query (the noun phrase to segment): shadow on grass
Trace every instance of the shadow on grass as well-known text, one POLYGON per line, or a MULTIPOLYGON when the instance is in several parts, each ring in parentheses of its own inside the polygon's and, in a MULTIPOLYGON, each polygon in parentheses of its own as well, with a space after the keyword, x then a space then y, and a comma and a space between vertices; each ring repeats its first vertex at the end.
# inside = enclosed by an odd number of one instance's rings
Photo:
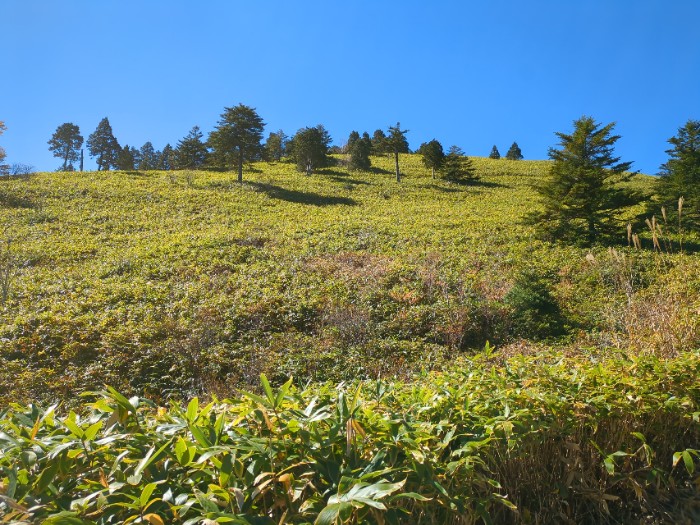
POLYGON ((35 207, 35 203, 27 197, 19 195, 16 195, 10 191, 4 191, 4 188, 0 193, 0 208, 17 208, 30 209, 35 207))
POLYGON ((474 180, 476 181, 452 182, 438 182, 438 181, 422 185, 423 188, 437 190, 446 193, 456 193, 473 191, 473 189, 486 188, 507 188, 511 186, 489 181, 474 180))
POLYGON ((268 183, 248 182, 245 184, 257 191, 263 192, 271 198, 282 200, 288 202, 318 206, 328 206, 339 205, 354 206, 359 203, 352 198, 322 195, 314 192, 303 192, 289 189, 268 183))

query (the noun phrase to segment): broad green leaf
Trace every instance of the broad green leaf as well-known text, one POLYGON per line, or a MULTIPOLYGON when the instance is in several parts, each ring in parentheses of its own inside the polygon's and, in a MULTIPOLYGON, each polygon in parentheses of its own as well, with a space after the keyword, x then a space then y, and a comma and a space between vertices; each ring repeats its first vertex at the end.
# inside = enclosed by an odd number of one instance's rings
POLYGON ((193 424, 196 420, 198 416, 199 404, 198 397, 192 398, 187 407, 186 414, 186 418, 189 424, 193 424))
POLYGON ((350 516, 353 510, 352 504, 347 502, 341 502, 328 505, 319 513, 314 523, 316 525, 334 525, 345 522, 350 516))

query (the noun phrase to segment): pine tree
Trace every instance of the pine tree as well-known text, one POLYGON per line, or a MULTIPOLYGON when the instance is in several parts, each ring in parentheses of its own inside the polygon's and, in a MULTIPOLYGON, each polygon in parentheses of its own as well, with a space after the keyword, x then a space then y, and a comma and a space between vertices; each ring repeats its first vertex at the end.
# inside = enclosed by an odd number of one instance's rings
POLYGON ((264 146, 265 152, 265 157, 268 162, 279 162, 286 154, 286 148, 289 139, 281 129, 276 132, 271 132, 268 137, 264 146))
POLYGON ((158 155, 158 169, 168 171, 175 169, 175 153, 173 149, 169 143, 168 143, 158 155))
POLYGON ((120 149, 118 156, 117 154, 116 169, 123 171, 131 171, 135 169, 138 163, 138 150, 132 147, 126 145, 120 149))
POLYGON ((214 151, 217 158, 224 162, 224 166, 236 164, 238 172, 238 181, 243 182, 243 166, 245 162, 249 162, 262 155, 261 139, 265 124, 254 108, 240 104, 232 108, 225 108, 217 127, 209 136, 209 145, 214 151))
POLYGON ((386 153, 386 135, 383 130, 377 129, 373 134, 371 141, 372 147, 372 155, 380 155, 386 153))
POLYGON ((438 140, 434 139, 426 143, 421 144, 417 152, 422 155, 422 161, 426 168, 431 169, 432 177, 434 180, 436 170, 440 170, 442 168, 445 158, 445 154, 442 146, 438 140))
MULTIPOLYGON (((678 134, 667 141, 674 147, 666 151, 670 159, 661 166, 660 177, 657 186, 658 201, 655 206, 664 206, 670 214, 675 215, 679 212, 679 199, 683 197, 681 217, 688 219, 695 224, 700 224, 700 121, 694 120, 688 120, 684 126, 678 129, 678 134)), ((658 213, 658 209, 649 211, 653 213, 658 213)))
POLYGON ((450 147, 447 155, 445 156, 441 171, 444 179, 456 183, 468 183, 478 180, 478 176, 472 162, 459 147, 454 145, 450 147))
POLYGON ((353 170, 368 170, 371 166, 371 161, 369 157, 371 153, 372 146, 369 137, 364 138, 359 136, 359 133, 353 132, 358 134, 356 138, 351 136, 352 140, 348 140, 349 164, 349 168, 353 170))
MULTIPOLYGON (((349 135, 347 143, 345 152, 350 153, 353 144, 361 138, 359 133, 356 131, 352 131, 349 135)), ((370 146, 371 148, 371 143, 370 146)))
POLYGON ((401 130, 399 121, 395 126, 388 127, 388 134, 384 142, 385 144, 386 151, 393 153, 395 162, 395 170, 397 183, 401 181, 401 175, 399 167, 399 153, 409 153, 409 146, 405 135, 409 130, 401 130))
POLYGON ((327 166, 328 162, 328 151, 331 141, 330 135, 321 124, 315 127, 308 127, 299 129, 291 141, 291 155, 297 165, 298 170, 304 172, 310 176, 316 168, 327 166))
POLYGON ((629 172, 631 162, 620 162, 620 158, 614 156, 614 145, 620 137, 611 133, 615 123, 602 126, 590 117, 584 116, 574 122, 573 134, 557 133, 560 149, 549 148, 549 156, 552 161, 549 179, 537 187, 544 210, 529 215, 530 221, 538 226, 541 232, 552 239, 566 239, 579 243, 590 245, 597 241, 602 234, 613 231, 614 225, 625 208, 641 201, 642 196, 618 185, 633 176, 629 172))
POLYGON ((521 151, 517 143, 515 142, 514 142, 509 149, 506 155, 506 159, 511 160, 522 160, 523 156, 521 151))
POLYGON ((490 159, 495 159, 497 160, 501 158, 500 152, 499 151, 496 145, 494 145, 489 156, 490 159))
POLYGON ((63 171, 73 171, 73 163, 79 160, 79 152, 83 144, 83 138, 77 125, 70 123, 64 123, 58 127, 48 142, 49 146, 49 150, 53 152, 54 156, 62 159, 63 163, 60 169, 63 171))
POLYGON ((91 156, 96 158, 98 171, 104 170, 108 170, 116 166, 118 156, 121 150, 116 138, 114 136, 108 118, 104 117, 96 127, 96 131, 89 136, 86 144, 91 156))
POLYGON ((151 142, 147 141, 140 149, 140 161, 138 167, 139 170, 145 171, 158 169, 158 154, 155 150, 151 142))
POLYGON ((206 162, 208 151, 207 147, 202 140, 203 134, 198 126, 194 126, 186 136, 178 142, 177 148, 175 150, 175 161, 178 169, 197 169, 202 167, 206 162))

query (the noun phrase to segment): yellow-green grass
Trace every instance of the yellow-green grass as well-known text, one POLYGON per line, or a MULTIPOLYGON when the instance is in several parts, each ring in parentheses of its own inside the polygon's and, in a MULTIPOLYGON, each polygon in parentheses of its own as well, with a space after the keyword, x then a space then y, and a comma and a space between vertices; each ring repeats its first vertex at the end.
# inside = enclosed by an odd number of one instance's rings
MULTIPOLYGON (((232 172, 127 172, 41 173, 29 179, 0 181, 0 222, 3 226, 4 268, 9 269, 8 298, 0 311, 3 369, 0 373, 0 398, 26 400, 65 396, 109 382, 126 392, 147 392, 157 397, 229 392, 257 381, 258 372, 266 372, 277 383, 292 374, 302 379, 335 380, 392 375, 406 377, 422 369, 440 368, 466 352, 477 351, 487 340, 502 345, 518 340, 504 299, 518 275, 529 268, 550 276, 553 293, 567 317, 568 333, 561 345, 625 345, 631 342, 628 328, 621 325, 630 303, 624 280, 630 263, 634 289, 650 290, 657 278, 660 256, 632 252, 623 266, 604 247, 591 250, 543 243, 521 219, 538 205, 532 185, 546 175, 548 162, 473 159, 481 180, 469 186, 434 180, 417 155, 401 155, 402 183, 394 181, 392 158, 374 157, 371 172, 348 172, 341 164, 306 177, 290 163, 256 163, 247 169, 241 186, 232 172)), ((633 183, 651 191, 654 180, 638 175, 633 183)), ((677 265, 677 258, 664 257, 664 268, 677 265)), ((626 251, 627 237, 621 229, 619 248, 626 251)))

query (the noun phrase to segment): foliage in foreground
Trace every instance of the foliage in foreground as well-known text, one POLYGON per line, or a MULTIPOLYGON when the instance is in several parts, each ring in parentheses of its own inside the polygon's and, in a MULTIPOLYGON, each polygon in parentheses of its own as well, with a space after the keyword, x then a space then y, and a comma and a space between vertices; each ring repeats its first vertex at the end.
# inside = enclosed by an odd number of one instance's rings
POLYGON ((373 382, 296 388, 290 381, 274 391, 263 375, 261 395, 251 393, 201 406, 196 398, 186 406, 159 407, 144 399, 125 397, 109 387, 77 412, 59 415, 60 409, 13 405, 0 415, 0 510, 8 521, 75 525, 123 523, 223 523, 246 524, 283 523, 632 523, 692 523, 700 517, 693 503, 700 495, 700 388, 696 380, 700 371, 700 352, 686 353, 672 359, 624 356, 603 359, 555 355, 505 358, 487 348, 484 357, 466 363, 462 369, 423 378, 412 384, 373 382))

